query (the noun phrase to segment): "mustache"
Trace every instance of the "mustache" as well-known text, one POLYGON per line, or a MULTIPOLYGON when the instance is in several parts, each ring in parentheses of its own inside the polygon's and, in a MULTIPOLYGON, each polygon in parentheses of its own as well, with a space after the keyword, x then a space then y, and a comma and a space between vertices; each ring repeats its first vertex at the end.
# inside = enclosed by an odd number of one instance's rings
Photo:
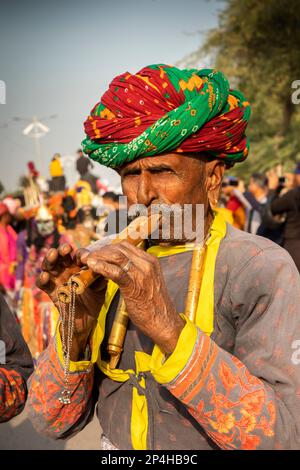
POLYGON ((152 204, 146 208, 146 207, 140 204, 134 204, 128 208, 128 221, 129 223, 139 217, 151 214, 161 214, 162 218, 167 217, 167 218, 174 217, 178 216, 179 217, 183 215, 184 211, 184 206, 177 203, 173 204, 162 202, 157 202, 152 204))

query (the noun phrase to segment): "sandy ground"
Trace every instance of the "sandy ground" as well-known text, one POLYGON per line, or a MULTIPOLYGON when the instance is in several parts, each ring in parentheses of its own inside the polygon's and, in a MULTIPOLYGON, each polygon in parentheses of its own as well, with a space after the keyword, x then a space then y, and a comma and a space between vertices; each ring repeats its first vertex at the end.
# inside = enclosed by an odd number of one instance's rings
POLYGON ((9 422, 0 424, 0 450, 77 450, 98 450, 100 442, 100 427, 97 418, 87 425, 85 429, 69 440, 61 441, 56 441, 48 439, 38 434, 34 429, 27 416, 26 407, 23 412, 9 422))

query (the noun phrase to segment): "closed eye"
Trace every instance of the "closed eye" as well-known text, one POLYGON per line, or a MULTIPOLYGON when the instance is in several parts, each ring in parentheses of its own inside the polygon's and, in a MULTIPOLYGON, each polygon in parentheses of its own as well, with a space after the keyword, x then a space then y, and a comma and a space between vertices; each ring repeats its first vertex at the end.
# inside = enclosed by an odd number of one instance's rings
MULTIPOLYGON (((160 165, 162 166, 158 166, 150 168, 142 171, 148 172, 152 174, 167 173, 174 173, 174 170, 170 167, 166 165, 160 165)), ((141 174, 142 170, 138 168, 136 169, 128 169, 124 170, 121 174, 121 177, 124 178, 128 176, 137 176, 141 174)))
POLYGON ((139 175, 141 174, 141 170, 139 169, 133 170, 133 169, 131 170, 126 170, 121 174, 122 178, 129 176, 134 176, 139 175))
POLYGON ((148 171, 153 174, 162 173, 174 173, 173 169, 167 166, 163 166, 161 167, 157 167, 149 169, 148 171))

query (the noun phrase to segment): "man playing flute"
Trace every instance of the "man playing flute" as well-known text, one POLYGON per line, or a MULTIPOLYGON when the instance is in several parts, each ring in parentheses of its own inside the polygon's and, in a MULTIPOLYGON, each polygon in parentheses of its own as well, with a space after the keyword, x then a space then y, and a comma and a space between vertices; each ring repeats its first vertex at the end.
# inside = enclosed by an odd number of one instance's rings
POLYGON ((118 171, 129 206, 138 203, 148 208, 155 204, 202 204, 204 208, 204 224, 205 256, 199 300, 193 322, 185 314, 185 302, 188 290, 193 251, 193 240, 171 240, 151 245, 144 251, 124 241, 72 256, 70 247, 65 245, 48 253, 38 283, 58 306, 57 289, 84 265, 102 276, 76 300, 75 326, 71 344, 68 383, 68 398, 65 402, 61 394, 64 389, 67 333, 61 323, 51 344, 41 357, 32 379, 29 396, 31 420, 38 431, 56 439, 67 438, 80 431, 93 417, 95 406, 103 432, 101 446, 108 449, 300 449, 300 373, 297 346, 300 339, 300 278, 292 259, 283 249, 266 239, 242 232, 225 223, 215 210, 225 169, 247 158, 249 147, 245 132, 250 115, 250 106, 241 93, 231 89, 223 73, 213 70, 181 70, 167 65, 151 65, 134 75, 125 73, 115 78, 85 123, 86 138, 83 143, 84 152, 94 160, 118 171), (106 347, 117 309, 120 293, 125 302, 129 321, 122 354, 116 368, 110 367, 106 347))

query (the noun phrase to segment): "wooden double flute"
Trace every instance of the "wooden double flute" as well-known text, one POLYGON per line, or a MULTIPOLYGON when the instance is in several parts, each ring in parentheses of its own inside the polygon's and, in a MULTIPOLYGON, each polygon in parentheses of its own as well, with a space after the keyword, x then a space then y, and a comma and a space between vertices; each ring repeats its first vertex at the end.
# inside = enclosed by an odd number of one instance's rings
MULTIPOLYGON (((193 253, 185 311, 186 316, 192 321, 195 321, 205 261, 206 251, 206 245, 196 244, 193 253)), ((107 349, 110 355, 110 369, 116 369, 122 351, 126 333, 128 320, 124 299, 120 296, 119 303, 108 342, 107 349)), ((116 238, 112 240, 112 244, 116 244, 123 240, 126 240, 137 247, 141 242, 149 237, 152 233, 158 229, 159 223, 162 215, 155 213, 148 216, 140 216, 128 225, 116 238)), ((71 276, 67 284, 65 284, 58 288, 57 294, 61 303, 70 303, 72 300, 72 293, 75 287, 75 294, 80 295, 100 277, 101 275, 87 268, 83 268, 75 274, 71 276)))
MULTIPOLYGON (((141 216, 132 221, 116 238, 112 239, 111 244, 115 244, 125 240, 137 247, 141 242, 147 238, 158 229, 161 214, 157 213, 153 213, 148 216, 141 216)), ((66 284, 64 284, 58 288, 57 293, 58 298, 61 303, 70 303, 71 299, 71 290, 75 287, 76 296, 84 293, 85 289, 89 287, 97 279, 102 276, 101 275, 92 271, 91 269, 84 268, 71 276, 66 284)))

